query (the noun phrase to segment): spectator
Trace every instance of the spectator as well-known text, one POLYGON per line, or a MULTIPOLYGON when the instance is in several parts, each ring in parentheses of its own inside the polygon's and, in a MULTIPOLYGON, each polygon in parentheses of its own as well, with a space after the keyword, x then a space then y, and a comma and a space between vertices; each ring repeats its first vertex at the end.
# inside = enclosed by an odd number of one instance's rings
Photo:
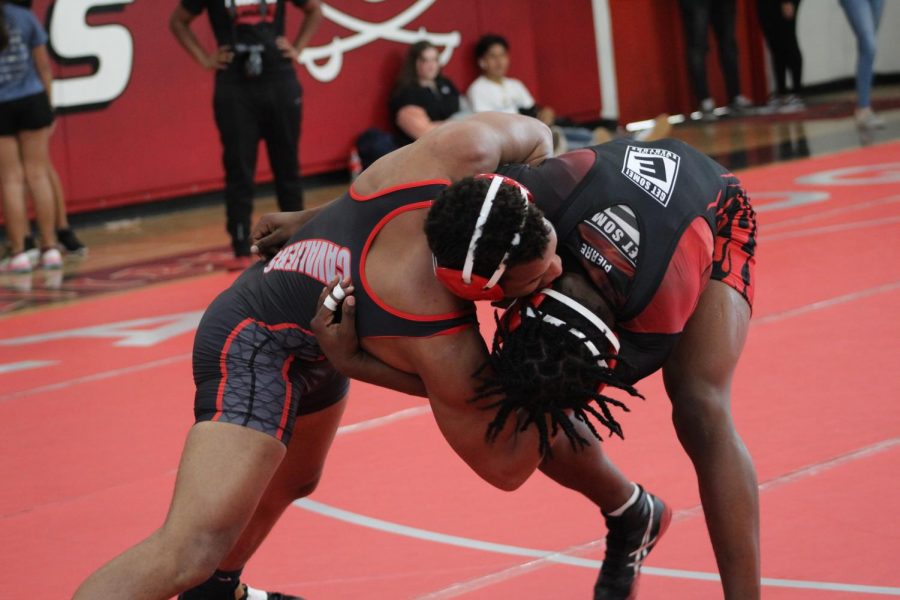
POLYGON ((708 29, 711 24, 718 43, 720 65, 724 76, 730 111, 736 114, 746 112, 752 105, 751 101, 740 93, 740 83, 738 63, 738 51, 735 34, 736 9, 734 0, 679 0, 685 29, 688 69, 693 90, 703 119, 712 121, 717 118, 714 112, 715 102, 709 93, 706 69, 706 58, 708 51, 708 29))
MULTIPOLYGON (((555 111, 551 107, 538 105, 525 85, 519 80, 506 76, 509 68, 509 43, 502 35, 488 34, 481 37, 475 46, 475 57, 482 74, 468 87, 467 96, 474 113, 492 111, 513 114, 517 113, 535 117, 551 127, 554 134, 554 154, 609 141, 614 136, 603 127, 592 130, 574 125, 556 117, 555 111)), ((666 136, 671 129, 666 115, 662 115, 655 120, 653 128, 641 132, 634 137, 642 141, 652 141, 666 136)))
POLYGON ((421 41, 410 46, 392 92, 389 106, 393 122, 398 130, 397 137, 398 146, 409 144, 448 119, 470 112, 452 81, 442 75, 437 48, 429 42, 421 41))
POLYGON ((796 33, 796 19, 800 0, 758 0, 757 4, 759 20, 770 54, 776 89, 769 105, 779 112, 795 112, 806 109, 800 95, 801 91, 803 59, 796 33), (787 76, 789 72, 791 77, 791 88, 787 87, 787 76))
POLYGON ((3 194, 3 204, 10 258, 2 262, 3 270, 15 272, 31 272, 32 264, 25 250, 25 238, 29 228, 26 207, 26 184, 31 193, 36 213, 41 245, 40 264, 49 269, 62 267, 62 259, 56 244, 54 201, 48 143, 54 117, 50 101, 52 75, 47 48, 48 35, 32 13, 25 8, 0 1, 0 182, 3 194))
POLYGON ((235 260, 229 267, 239 269, 250 265, 250 246, 249 242, 258 146, 261 139, 265 141, 274 178, 278 204, 282 211, 303 209, 303 196, 299 168, 299 145, 302 108, 302 92, 293 64, 318 27, 322 17, 320 0, 290 0, 305 13, 301 29, 292 43, 284 37, 286 0, 267 0, 249 3, 225 2, 218 0, 181 0, 170 17, 170 29, 187 52, 203 67, 215 71, 214 113, 222 144, 225 181, 226 227, 231 237, 235 260), (207 53, 190 28, 192 21, 206 9, 218 46, 212 53, 207 53))
MULTIPOLYGON (((55 215, 55 224, 58 243, 59 248, 71 254, 83 255, 87 254, 87 248, 76 235, 69 224, 65 201, 64 189, 59 176, 51 161, 49 165, 49 172, 54 195, 55 215)), ((33 265, 39 260, 40 253, 36 246, 34 238, 31 234, 25 236, 25 249, 29 254, 33 265)), ((10 0, 10 3, 31 10, 32 6, 32 0, 10 0)), ((55 130, 55 123, 52 129, 55 130)))
POLYGON ((839 0, 857 40, 858 56, 856 78, 857 104, 855 116, 858 127, 862 129, 871 129, 882 128, 886 125, 884 119, 874 113, 871 107, 871 90, 874 74, 874 64, 877 47, 877 32, 884 6, 884 0, 839 0))

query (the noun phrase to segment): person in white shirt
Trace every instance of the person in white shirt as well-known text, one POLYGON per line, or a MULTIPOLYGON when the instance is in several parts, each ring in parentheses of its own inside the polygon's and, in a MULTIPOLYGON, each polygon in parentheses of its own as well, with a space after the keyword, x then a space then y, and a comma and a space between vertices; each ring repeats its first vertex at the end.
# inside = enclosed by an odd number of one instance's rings
POLYGON ((581 127, 557 127, 555 112, 551 107, 538 107, 534 99, 524 84, 519 80, 505 76, 509 68, 509 44, 504 37, 494 34, 486 34, 480 38, 476 45, 475 52, 477 62, 482 74, 470 86, 466 92, 473 112, 493 111, 513 114, 517 113, 535 117, 554 129, 555 153, 608 141, 608 137, 597 139, 591 130, 581 127))
MULTIPOLYGON (((467 97, 472 111, 477 113, 491 111, 513 114, 517 113, 535 117, 552 128, 554 141, 554 154, 558 155, 567 151, 603 143, 620 136, 600 127, 593 130, 573 125, 565 119, 558 119, 553 109, 547 106, 539 106, 527 88, 520 80, 506 76, 509 68, 509 44, 504 37, 494 34, 486 34, 476 43, 475 52, 477 63, 482 75, 473 81, 467 91, 467 97)), ((651 141, 666 138, 671 130, 667 115, 663 114, 654 119, 652 127, 639 132, 633 136, 637 141, 651 141)))

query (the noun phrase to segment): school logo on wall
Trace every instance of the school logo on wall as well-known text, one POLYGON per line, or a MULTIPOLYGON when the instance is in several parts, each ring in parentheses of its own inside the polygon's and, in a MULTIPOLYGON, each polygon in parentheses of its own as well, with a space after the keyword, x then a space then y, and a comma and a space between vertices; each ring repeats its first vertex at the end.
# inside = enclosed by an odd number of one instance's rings
POLYGON ((663 206, 667 206, 674 189, 680 164, 680 156, 674 152, 665 149, 628 146, 626 152, 622 169, 622 173, 646 193, 655 199, 663 206))
MULTIPOLYGON (((96 12, 121 13, 137 0, 55 0, 48 15, 48 29, 51 50, 56 61, 62 64, 85 64, 89 66, 88 74, 56 79, 53 83, 53 97, 55 106, 66 111, 104 108, 124 93, 133 75, 135 45, 132 33, 126 25, 117 22, 98 24, 89 23, 89 15, 96 12)), ((324 45, 305 47, 298 60, 318 82, 334 81, 341 72, 345 55, 352 51, 381 40, 411 45, 424 39, 440 49, 439 62, 445 66, 461 43, 461 33, 457 30, 445 32, 432 32, 423 27, 411 28, 410 24, 434 5, 437 0, 414 0, 408 7, 384 21, 370 22, 335 8, 328 2, 322 2, 322 12, 325 19, 351 32, 343 37, 337 36, 324 45)), ((242 23, 252 24, 263 20, 270 21, 274 18, 276 0, 265 0, 267 11, 263 17, 259 0, 224 0, 242 23)))

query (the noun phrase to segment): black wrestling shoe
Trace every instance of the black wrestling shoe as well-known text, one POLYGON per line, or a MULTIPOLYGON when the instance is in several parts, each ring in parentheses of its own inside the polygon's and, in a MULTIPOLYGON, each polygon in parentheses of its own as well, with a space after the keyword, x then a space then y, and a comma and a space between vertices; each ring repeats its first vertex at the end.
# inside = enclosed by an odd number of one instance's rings
POLYGON ((632 600, 636 598, 640 571, 643 562, 668 527, 671 519, 671 510, 659 499, 639 486, 639 495, 635 503, 618 517, 604 516, 608 530, 606 541, 606 554, 594 590, 594 600, 632 600))
POLYGON ((283 594, 278 592, 268 592, 249 587, 245 584, 241 584, 244 591, 243 595, 240 598, 240 600, 304 600, 301 597, 283 594))

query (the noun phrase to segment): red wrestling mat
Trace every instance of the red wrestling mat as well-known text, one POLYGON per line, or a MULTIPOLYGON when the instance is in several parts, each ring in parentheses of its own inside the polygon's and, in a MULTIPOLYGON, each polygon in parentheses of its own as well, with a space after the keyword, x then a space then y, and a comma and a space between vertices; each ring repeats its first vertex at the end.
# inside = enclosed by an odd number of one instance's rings
MULTIPOLYGON (((900 532, 892 507, 900 505, 900 412, 895 362, 900 350, 900 143, 740 173, 760 213, 759 280, 754 322, 734 387, 734 418, 756 462, 761 488, 763 574, 766 599, 864 598, 900 595, 895 549, 900 532)), ((65 599, 90 571, 156 529, 165 515, 184 436, 192 421, 190 359, 193 329, 203 308, 234 276, 217 274, 0 318, 0 475, 7 484, 0 491, 0 554, 6 595, 65 599)), ((482 482, 446 447, 423 401, 355 383, 348 412, 318 492, 286 515, 244 573, 250 582, 317 600, 427 598, 517 599, 588 598, 602 554, 603 523, 593 505, 538 475, 513 494, 497 491, 482 482)), ((675 521, 645 566, 641 598, 721 598, 691 466, 675 439, 660 378, 653 377, 638 386, 648 399, 623 418, 627 441, 606 441, 605 448, 628 475, 663 496, 675 509, 675 521)))

